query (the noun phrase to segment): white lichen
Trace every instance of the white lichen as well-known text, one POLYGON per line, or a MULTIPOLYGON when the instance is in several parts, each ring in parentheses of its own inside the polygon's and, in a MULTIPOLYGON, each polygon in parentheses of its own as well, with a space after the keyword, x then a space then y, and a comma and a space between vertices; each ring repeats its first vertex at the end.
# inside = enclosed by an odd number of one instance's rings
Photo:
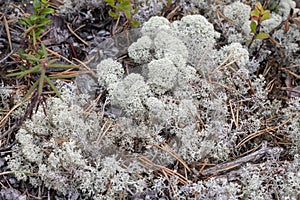
POLYGON ((245 67, 246 65, 249 61, 249 53, 247 49, 243 48, 241 44, 239 43, 233 43, 229 45, 223 46, 220 52, 220 58, 221 60, 225 60, 229 55, 230 57, 228 62, 236 60, 236 64, 237 63, 239 67, 245 67))
POLYGON ((125 112, 125 114, 130 116, 143 114, 145 110, 144 107, 144 103, 147 97, 151 95, 151 92, 149 86, 145 83, 144 79, 141 75, 133 73, 127 76, 121 81, 116 84, 112 89, 109 95, 111 102, 112 105, 119 107, 125 112))
POLYGON ((245 4, 238 1, 236 1, 224 7, 224 15, 229 19, 233 21, 237 27, 240 27, 244 25, 249 20, 251 9, 251 7, 245 4))
POLYGON ((148 64, 148 78, 147 83, 155 94, 161 95, 169 91, 175 86, 177 79, 177 75, 178 71, 174 64, 167 58, 162 58, 164 59, 154 60, 148 64))
POLYGON ((99 85, 108 87, 108 88, 112 87, 113 84, 115 84, 120 81, 124 74, 124 70, 121 64, 116 61, 110 58, 109 58, 100 62, 97 66, 98 81, 99 85))

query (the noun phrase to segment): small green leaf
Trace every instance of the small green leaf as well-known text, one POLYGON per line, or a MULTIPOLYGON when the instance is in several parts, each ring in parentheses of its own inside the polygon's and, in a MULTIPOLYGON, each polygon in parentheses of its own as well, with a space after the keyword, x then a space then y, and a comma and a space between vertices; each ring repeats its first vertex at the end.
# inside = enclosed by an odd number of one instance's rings
POLYGON ((19 78, 19 76, 21 76, 25 73, 23 72, 15 72, 17 73, 12 73, 5 76, 10 77, 14 77, 15 76, 19 78))
POLYGON ((39 22, 38 27, 40 27, 42 25, 46 25, 51 24, 51 20, 45 17, 41 18, 40 17, 38 24, 39 22))
POLYGON ((32 26, 33 25, 29 19, 27 18, 21 18, 19 24, 22 25, 27 25, 32 26))
POLYGON ((27 92, 24 98, 25 99, 30 96, 34 89, 38 86, 39 80, 37 80, 30 88, 27 92))
POLYGON ((260 2, 257 2, 255 6, 256 10, 260 11, 259 12, 259 13, 263 13, 264 11, 264 10, 260 2))
POLYGON ((255 21, 251 21, 250 25, 251 31, 252 33, 256 34, 256 30, 257 24, 255 21))
POLYGON ((35 26, 30 26, 27 30, 26 28, 25 34, 29 34, 32 30, 36 28, 35 26))
POLYGON ((41 9, 42 3, 38 0, 34 0, 33 2, 33 6, 35 10, 38 10, 40 7, 41 9))
POLYGON ((133 20, 131 25, 132 25, 133 28, 137 28, 140 24, 140 22, 136 20, 133 20))
POLYGON ((24 71, 13 73, 7 75, 7 77, 11 77, 16 76, 19 78, 21 78, 27 75, 28 74, 35 73, 40 69, 41 65, 42 64, 39 64, 32 68, 24 71))
POLYGON ((255 16, 258 17, 259 17, 259 11, 255 9, 256 10, 251 11, 251 17, 255 16))
POLYGON ((38 16, 33 14, 29 16, 29 20, 32 22, 34 22, 40 17, 38 16))
POLYGON ((116 7, 119 9, 124 11, 128 11, 129 9, 129 11, 133 9, 132 8, 130 2, 131 1, 126 1, 121 3, 116 7))
POLYGON ((42 50, 41 48, 42 52, 42 57, 45 58, 48 56, 46 48, 44 44, 42 42, 41 44, 42 50))
POLYGON ((37 32, 35 34, 38 38, 40 36, 41 32, 45 30, 46 28, 46 26, 42 25, 40 27, 36 28, 35 32, 37 32))
POLYGON ((132 16, 130 10, 125 10, 124 13, 127 20, 130 20, 132 16))
POLYGON ((54 9, 50 8, 45 8, 40 11, 40 15, 43 15, 50 14, 54 13, 54 9))
POLYGON ((22 75, 17 78, 22 78, 28 74, 30 74, 38 72, 42 66, 40 63, 39 65, 37 65, 34 67, 25 71, 24 71, 23 75, 22 75))
POLYGON ((262 21, 269 19, 271 15, 269 10, 265 10, 261 18, 261 22, 262 21))
POLYGON ((265 39, 269 38, 269 34, 264 32, 262 32, 258 33, 255 37, 255 39, 265 39))
POLYGON ((104 2, 106 2, 109 6, 113 7, 114 5, 114 0, 104 0, 104 2))
POLYGON ((118 19, 119 18, 119 14, 116 13, 112 11, 109 11, 109 15, 115 19, 118 19))
POLYGON ((40 57, 38 58, 42 58, 44 55, 43 50, 39 49, 38 51, 37 49, 37 54, 39 55, 36 55, 40 57))

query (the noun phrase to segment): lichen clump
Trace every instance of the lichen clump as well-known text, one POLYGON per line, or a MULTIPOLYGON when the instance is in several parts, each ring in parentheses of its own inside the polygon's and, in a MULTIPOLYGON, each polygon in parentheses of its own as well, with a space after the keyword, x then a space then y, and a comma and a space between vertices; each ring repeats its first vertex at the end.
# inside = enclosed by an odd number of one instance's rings
MULTIPOLYGON (((133 73, 126 74, 121 64, 111 59, 102 60, 97 67, 98 84, 108 92, 100 108, 87 110, 83 108, 91 104, 88 96, 76 95, 76 86, 72 84, 61 84, 62 99, 53 97, 47 99, 46 117, 41 107, 22 127, 16 136, 17 142, 9 159, 9 167, 16 172, 17 179, 27 179, 35 186, 44 185, 65 195, 76 194, 82 199, 118 199, 123 198, 144 199, 148 198, 235 199, 271 199, 274 195, 288 199, 296 198, 300 190, 299 175, 299 128, 300 98, 295 96, 287 105, 276 99, 270 101, 268 97, 270 91, 264 77, 248 70, 252 64, 250 60, 250 51, 244 44, 232 41, 217 48, 215 44, 220 35, 203 15, 184 16, 180 21, 170 22, 164 17, 154 17, 144 24, 141 37, 128 48, 128 54, 133 61, 139 64, 133 73), (261 165, 245 162, 235 169, 229 169, 216 174, 205 174, 201 166, 230 162, 233 156, 243 156, 247 147, 251 147, 251 152, 260 149, 265 150, 261 156, 267 161, 261 165), (290 147, 285 153, 294 159, 288 162, 278 162, 283 149, 258 143, 251 139, 271 141, 284 135, 284 141, 290 141, 290 147), (118 115, 111 116, 113 108, 122 112, 118 115), (179 170, 165 170, 170 166, 176 166, 179 170), (200 177, 206 175, 210 178, 205 181, 200 177), (177 175, 184 171, 186 176, 177 175), (248 140, 244 139, 256 135, 248 140), (229 176, 222 176, 223 172, 229 176)), ((239 7, 249 13, 249 7, 239 2, 226 7, 226 16, 241 25, 248 20, 244 14, 238 15, 239 7)))

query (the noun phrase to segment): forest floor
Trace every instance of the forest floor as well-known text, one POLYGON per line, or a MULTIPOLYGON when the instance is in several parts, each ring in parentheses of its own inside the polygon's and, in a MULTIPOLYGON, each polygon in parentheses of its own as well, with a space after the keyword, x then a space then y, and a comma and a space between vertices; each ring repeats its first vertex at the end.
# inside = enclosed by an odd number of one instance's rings
MULTIPOLYGON (((126 18, 123 17, 118 20, 113 20, 108 13, 111 7, 103 6, 103 7, 91 10, 83 10, 80 12, 69 14, 60 14, 57 12, 50 16, 52 23, 38 40, 38 43, 45 43, 48 54, 62 61, 66 64, 75 65, 81 65, 81 69, 69 70, 67 74, 74 76, 85 74, 91 74, 95 73, 95 63, 104 58, 111 57, 115 57, 124 65, 134 66, 135 64, 128 57, 126 48, 138 38, 139 34, 138 30, 130 33, 131 38, 126 41, 126 37, 121 33, 128 33, 130 30, 126 18), (102 57, 95 60, 91 60, 98 48, 109 48, 102 57), (114 45, 121 45, 115 54, 110 43, 102 42, 109 38, 113 38, 114 45), (117 40, 121 38, 122 43, 128 44, 118 44, 117 40)), ((20 49, 26 49, 30 46, 28 42, 28 37, 24 34, 27 29, 19 24, 21 17, 27 16, 33 12, 33 8, 29 1, 23 0, 16 1, 8 0, 3 0, 0 5, 0 89, 13 91, 10 95, 21 91, 25 95, 32 84, 36 81, 37 77, 33 75, 21 80, 6 76, 13 72, 21 66, 28 64, 21 58, 19 53, 20 49)), ((19 199, 40 199, 36 197, 47 197, 51 199, 59 198, 55 191, 39 190, 33 187, 26 182, 19 181, 10 173, 6 163, 5 157, 11 153, 11 148, 15 145, 16 141, 15 135, 22 123, 34 113, 38 106, 42 106, 46 102, 47 96, 55 95, 55 92, 49 86, 45 86, 41 95, 32 94, 29 105, 23 116, 17 118, 9 114, 19 105, 15 104, 14 99, 1 96, 0 103, 0 114, 1 118, 0 133, 0 198, 8 200, 19 199)), ((270 99, 280 99, 284 101, 288 101, 290 97, 286 88, 286 82, 294 82, 295 87, 300 81, 279 76, 280 69, 278 58, 270 56, 270 62, 273 60, 275 63, 265 63, 266 66, 276 66, 271 69, 267 69, 261 68, 259 73, 263 74, 266 73, 266 80, 267 84, 271 84, 273 89, 269 95, 270 99)), ((158 14, 167 18, 171 21, 179 19, 183 17, 185 12, 177 3, 165 4, 165 8, 158 14)), ((57 11, 61 3, 56 0, 50 0, 50 7, 57 11)), ((97 98, 97 85, 92 89, 87 92, 97 98)), ((54 70, 53 73, 59 74, 67 72, 64 70, 54 70)), ((74 78, 63 78, 67 82, 74 81, 74 78)), ((83 77, 80 81, 79 82, 85 81, 83 77)), ((296 96, 300 94, 295 91, 296 96)), ((83 91, 85 86, 81 86, 83 91)))

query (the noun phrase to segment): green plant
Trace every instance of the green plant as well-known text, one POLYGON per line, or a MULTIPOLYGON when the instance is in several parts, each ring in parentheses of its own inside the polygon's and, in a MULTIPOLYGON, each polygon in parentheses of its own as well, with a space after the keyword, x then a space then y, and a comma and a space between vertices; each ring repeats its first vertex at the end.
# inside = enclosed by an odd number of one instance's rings
POLYGON ((251 31, 254 35, 249 45, 249 47, 250 47, 254 39, 266 39, 270 37, 270 36, 268 33, 261 31, 261 23, 265 20, 269 19, 271 15, 270 12, 270 10, 264 10, 264 9, 260 2, 257 2, 255 6, 255 9, 251 11, 251 20, 252 20, 250 24, 251 31))
POLYGON ((28 26, 28 27, 25 32, 25 35, 29 35, 31 41, 34 47, 37 43, 37 38, 39 38, 42 32, 47 29, 47 25, 51 24, 51 20, 47 18, 48 13, 49 14, 53 14, 54 13, 54 9, 50 8, 48 3, 47 0, 34 0, 33 3, 34 13, 27 17, 23 17, 20 21, 20 24, 23 25, 28 26))
POLYGON ((115 20, 119 18, 121 13, 125 13, 124 14, 130 26, 134 28, 139 26, 140 25, 139 21, 133 19, 133 15, 137 13, 138 12, 138 8, 136 8, 134 9, 131 4, 130 0, 104 0, 109 6, 113 8, 114 9, 109 11, 109 15, 115 19, 115 20))
POLYGON ((53 79, 72 78, 75 76, 73 75, 63 75, 49 76, 49 77, 46 75, 49 70, 49 69, 64 68, 64 69, 77 68, 77 66, 61 64, 55 64, 57 61, 57 59, 49 59, 48 56, 46 48, 44 44, 41 44, 42 48, 42 49, 38 51, 36 55, 33 55, 25 53, 20 53, 21 57, 27 61, 28 61, 28 67, 21 67, 21 71, 19 72, 9 74, 6 76, 11 77, 15 76, 18 78, 22 78, 28 75, 37 74, 39 74, 39 79, 34 82, 34 83, 27 92, 25 98, 32 93, 35 88, 38 88, 38 95, 39 97, 42 93, 45 83, 48 83, 51 88, 56 94, 56 95, 60 97, 59 91, 58 90, 54 85, 51 80, 53 79))
POLYGON ((20 71, 13 73, 7 75, 7 77, 28 78, 33 78, 33 83, 27 92, 24 99, 25 99, 31 95, 35 88, 37 88, 37 97, 40 97, 43 91, 43 89, 46 83, 49 84, 50 88, 60 97, 58 90, 54 85, 52 81, 53 79, 68 78, 72 78, 76 76, 73 74, 68 74, 62 73, 59 75, 50 75, 50 69, 68 69, 77 68, 77 66, 61 64, 57 64, 58 59, 50 58, 48 56, 47 50, 45 46, 40 40, 41 33, 46 30, 51 21, 46 15, 54 13, 54 11, 52 8, 48 8, 49 4, 48 4, 47 0, 34 0, 33 3, 34 13, 27 17, 23 17, 19 23, 28 27, 25 32, 25 34, 28 38, 28 46, 26 50, 20 49, 19 52, 20 57, 22 58, 25 64, 24 66, 20 66, 20 71), (34 74, 39 76, 33 76, 34 74))

